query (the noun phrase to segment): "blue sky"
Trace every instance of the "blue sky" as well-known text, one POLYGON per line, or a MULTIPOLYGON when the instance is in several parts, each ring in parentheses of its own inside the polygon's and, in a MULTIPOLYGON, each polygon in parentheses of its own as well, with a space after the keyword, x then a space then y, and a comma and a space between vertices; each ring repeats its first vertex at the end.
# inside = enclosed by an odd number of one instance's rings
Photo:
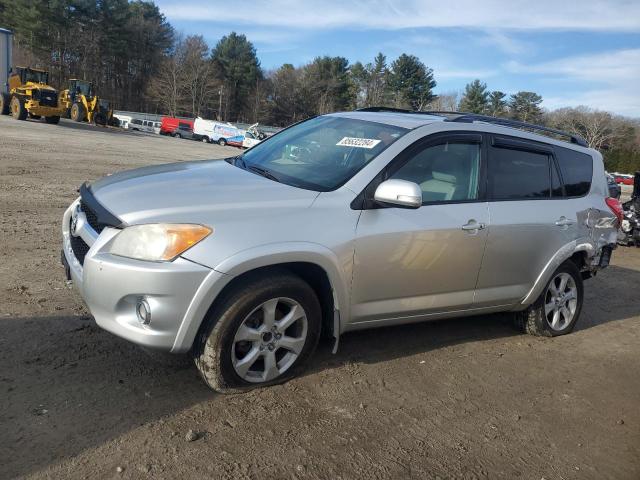
POLYGON ((401 53, 414 54, 435 71, 436 93, 462 91, 466 83, 478 77, 492 89, 512 93, 519 90, 531 90, 542 94, 545 108, 583 105, 640 118, 640 0, 526 0, 436 0, 342 0, 302 1, 280 0, 245 0, 238 2, 175 0, 156 0, 159 7, 178 31, 184 34, 202 34, 212 47, 221 36, 233 31, 246 34, 256 47, 262 66, 267 70, 276 68, 283 63, 302 65, 321 55, 342 55, 351 61, 370 62, 379 51, 387 56, 389 63, 401 53))

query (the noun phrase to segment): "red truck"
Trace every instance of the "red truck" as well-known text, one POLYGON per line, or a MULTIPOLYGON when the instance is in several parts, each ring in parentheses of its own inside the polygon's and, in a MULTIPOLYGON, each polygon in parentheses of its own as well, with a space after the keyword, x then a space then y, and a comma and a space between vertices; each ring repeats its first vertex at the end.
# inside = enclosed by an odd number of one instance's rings
POLYGON ((193 135, 194 121, 192 120, 181 119, 173 117, 162 117, 160 130, 160 134, 172 136, 178 138, 183 138, 192 139, 193 135))

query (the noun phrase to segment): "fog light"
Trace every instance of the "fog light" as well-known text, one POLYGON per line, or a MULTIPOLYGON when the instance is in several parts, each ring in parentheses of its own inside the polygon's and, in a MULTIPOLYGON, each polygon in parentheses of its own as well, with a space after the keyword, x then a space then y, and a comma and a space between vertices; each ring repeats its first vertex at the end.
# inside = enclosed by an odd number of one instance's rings
POLYGON ((151 320, 151 313, 149 305, 145 298, 139 298, 136 305, 136 312, 138 320, 144 325, 148 325, 151 320))

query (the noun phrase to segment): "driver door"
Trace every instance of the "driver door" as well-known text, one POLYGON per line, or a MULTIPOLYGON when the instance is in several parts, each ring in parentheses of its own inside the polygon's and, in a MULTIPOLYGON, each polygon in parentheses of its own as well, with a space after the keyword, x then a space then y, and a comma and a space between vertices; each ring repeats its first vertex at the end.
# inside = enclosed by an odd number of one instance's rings
POLYGON ((484 195, 481 178, 484 170, 482 134, 448 134, 414 144, 394 160, 378 180, 399 179, 411 181, 420 185, 423 196, 423 205, 417 209, 375 206, 364 210, 357 225, 352 288, 352 322, 357 323, 402 323, 427 317, 434 314, 469 309, 473 305, 474 293, 487 238, 488 204, 482 199, 484 195))

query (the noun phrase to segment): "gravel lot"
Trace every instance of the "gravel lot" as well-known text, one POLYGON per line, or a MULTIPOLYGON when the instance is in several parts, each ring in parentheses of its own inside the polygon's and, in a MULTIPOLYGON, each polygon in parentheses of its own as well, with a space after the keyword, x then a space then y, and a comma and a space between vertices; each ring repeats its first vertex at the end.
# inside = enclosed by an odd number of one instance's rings
POLYGON ((0 478, 322 478, 617 479, 640 479, 640 249, 620 247, 614 254, 613 265, 586 284, 586 304, 576 333, 551 340, 517 334, 502 315, 421 324, 345 335, 337 355, 330 355, 330 343, 321 344, 310 372, 288 384, 236 396, 219 396, 206 389, 193 366, 182 357, 160 364, 143 351, 97 328, 67 283, 59 263, 61 215, 81 183, 122 169, 173 161, 231 156, 237 149, 149 135, 140 135, 63 122, 58 126, 0 116, 0 281, 0 478))

